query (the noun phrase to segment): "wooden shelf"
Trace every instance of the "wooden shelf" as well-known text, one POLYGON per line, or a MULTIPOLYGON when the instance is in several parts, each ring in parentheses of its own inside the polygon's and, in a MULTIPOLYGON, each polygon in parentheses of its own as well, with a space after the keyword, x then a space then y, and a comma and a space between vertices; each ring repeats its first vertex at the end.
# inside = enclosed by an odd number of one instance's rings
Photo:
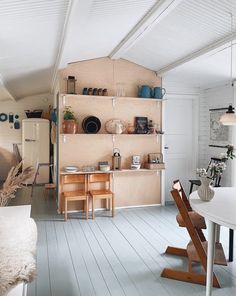
POLYGON ((120 101, 128 100, 132 101, 147 102, 162 102, 166 100, 166 99, 149 98, 135 97, 126 97, 108 96, 103 96, 87 95, 75 94, 77 95, 69 94, 61 94, 61 96, 71 97, 81 99, 86 99, 90 98, 91 99, 95 99, 114 100, 122 100, 120 101))
POLYGON ((115 170, 105 171, 101 171, 95 170, 97 171, 83 172, 84 171, 70 172, 60 171, 60 175, 75 174, 91 174, 96 173, 94 174, 109 173, 119 173, 136 172, 156 172, 165 169, 146 169, 140 168, 142 169, 127 169, 115 170))
POLYGON ((68 134, 60 133, 61 136, 90 136, 92 135, 93 136, 107 135, 110 136, 119 136, 117 137, 124 136, 142 136, 149 137, 162 136, 165 134, 117 134, 101 133, 84 133, 68 134))

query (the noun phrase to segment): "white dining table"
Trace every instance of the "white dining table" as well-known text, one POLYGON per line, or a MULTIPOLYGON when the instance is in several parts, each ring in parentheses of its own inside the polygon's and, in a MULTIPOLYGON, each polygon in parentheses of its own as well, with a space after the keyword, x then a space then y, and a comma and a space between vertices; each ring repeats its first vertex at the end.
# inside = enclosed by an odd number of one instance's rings
POLYGON ((190 194, 190 202, 192 209, 204 217, 208 222, 208 239, 207 262, 207 270, 206 291, 206 295, 208 296, 212 295, 213 268, 213 261, 215 249, 216 233, 216 226, 219 225, 227 227, 232 229, 236 229, 236 187, 221 187, 217 188, 214 188, 215 194, 211 201, 201 201, 196 191, 190 194))

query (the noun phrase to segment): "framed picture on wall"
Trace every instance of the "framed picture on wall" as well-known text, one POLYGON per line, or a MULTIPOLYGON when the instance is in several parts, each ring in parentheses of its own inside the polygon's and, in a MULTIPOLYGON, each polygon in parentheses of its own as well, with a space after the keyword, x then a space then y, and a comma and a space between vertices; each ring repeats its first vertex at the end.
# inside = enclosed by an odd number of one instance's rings
POLYGON ((220 117, 226 112, 222 110, 217 110, 211 109, 210 112, 210 141, 215 143, 216 142, 228 142, 229 140, 229 126, 225 126, 220 123, 220 117))

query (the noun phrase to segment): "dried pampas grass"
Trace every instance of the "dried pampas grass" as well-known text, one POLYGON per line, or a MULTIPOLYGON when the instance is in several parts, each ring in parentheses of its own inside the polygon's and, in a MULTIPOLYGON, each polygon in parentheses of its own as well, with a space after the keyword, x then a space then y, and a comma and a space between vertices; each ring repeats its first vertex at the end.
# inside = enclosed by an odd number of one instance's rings
POLYGON ((17 189, 23 187, 31 177, 35 175, 35 171, 33 167, 29 167, 25 168, 21 173, 20 171, 22 167, 22 162, 21 162, 16 166, 11 168, 11 169, 8 174, 7 178, 3 185, 2 189, 0 189, 0 207, 6 206, 10 200, 11 199, 15 197, 15 193, 17 189))

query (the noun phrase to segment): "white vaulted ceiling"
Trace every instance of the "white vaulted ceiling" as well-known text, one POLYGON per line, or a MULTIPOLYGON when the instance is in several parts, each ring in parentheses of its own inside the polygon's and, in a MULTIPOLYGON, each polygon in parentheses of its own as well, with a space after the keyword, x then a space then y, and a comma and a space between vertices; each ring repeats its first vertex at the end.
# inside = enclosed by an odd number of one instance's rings
POLYGON ((152 6, 161 1, 153 0, 105 0, 88 0, 86 1, 74 1, 73 9, 71 13, 71 20, 69 28, 68 26, 67 39, 72 41, 70 42, 66 42, 63 53, 63 57, 60 65, 63 66, 70 62, 96 58, 101 57, 108 56, 114 47, 118 45, 126 35, 141 19, 149 10, 152 6))
POLYGON ((158 72, 158 74, 170 80, 181 80, 199 86, 205 86, 210 83, 217 83, 228 79, 230 63, 230 41, 236 39, 236 1, 231 0, 90 0, 0 0, 0 99, 13 97, 17 99, 29 95, 52 91, 56 81, 57 70, 73 62, 107 56, 114 58, 124 58, 158 72), (231 27, 231 20, 230 13, 233 13, 233 27, 231 27))
MULTIPOLYGON (((157 71, 161 70, 170 64, 175 62, 191 53, 193 53, 208 45, 213 43, 231 33, 231 18, 229 13, 231 10, 231 1, 227 0, 185 0, 180 3, 172 12, 159 23, 153 27, 151 31, 146 34, 130 49, 123 56, 128 59, 144 65, 152 69, 157 71)), ((234 15, 236 15, 236 5, 234 5, 234 15)), ((236 23, 234 20, 233 30, 235 31, 236 23)))
POLYGON ((0 0, 0 74, 5 85, 11 93, 13 97, 18 98, 37 93, 47 92, 50 88, 50 83, 63 27, 64 25, 69 0, 0 0))

